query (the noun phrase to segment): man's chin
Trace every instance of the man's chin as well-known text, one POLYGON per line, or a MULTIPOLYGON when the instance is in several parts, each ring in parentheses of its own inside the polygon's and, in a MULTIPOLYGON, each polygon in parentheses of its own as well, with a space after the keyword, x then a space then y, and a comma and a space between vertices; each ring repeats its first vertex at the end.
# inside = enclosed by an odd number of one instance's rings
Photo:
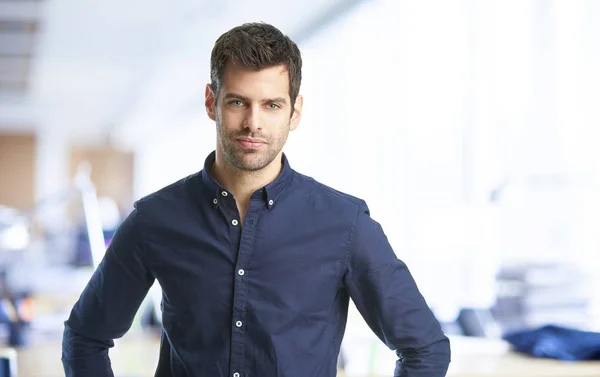
POLYGON ((268 165, 268 162, 264 160, 261 156, 255 153, 242 153, 241 155, 237 155, 233 164, 237 169, 251 172, 260 170, 264 168, 268 165))

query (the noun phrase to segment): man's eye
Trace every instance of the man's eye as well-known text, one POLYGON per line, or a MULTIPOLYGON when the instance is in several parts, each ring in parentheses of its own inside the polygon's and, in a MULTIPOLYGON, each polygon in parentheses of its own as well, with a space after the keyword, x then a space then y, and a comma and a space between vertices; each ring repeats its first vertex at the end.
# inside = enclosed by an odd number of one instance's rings
POLYGON ((234 106, 238 107, 243 105, 242 101, 237 100, 233 100, 228 103, 234 106))
POLYGON ((281 107, 277 104, 275 103, 271 103, 268 105, 269 109, 277 109, 281 107))

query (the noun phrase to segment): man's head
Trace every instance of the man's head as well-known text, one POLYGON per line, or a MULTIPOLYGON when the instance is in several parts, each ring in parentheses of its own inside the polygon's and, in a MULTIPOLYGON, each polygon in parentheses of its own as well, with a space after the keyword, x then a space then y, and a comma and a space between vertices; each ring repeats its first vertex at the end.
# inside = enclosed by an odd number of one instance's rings
POLYGON ((257 171, 269 165, 279 157, 290 131, 298 126, 302 108, 302 97, 298 95, 301 82, 302 59, 297 45, 273 26, 262 23, 252 23, 235 27, 218 38, 211 53, 211 84, 207 85, 205 103, 209 117, 215 121, 217 126, 217 152, 234 168, 247 171, 257 171))

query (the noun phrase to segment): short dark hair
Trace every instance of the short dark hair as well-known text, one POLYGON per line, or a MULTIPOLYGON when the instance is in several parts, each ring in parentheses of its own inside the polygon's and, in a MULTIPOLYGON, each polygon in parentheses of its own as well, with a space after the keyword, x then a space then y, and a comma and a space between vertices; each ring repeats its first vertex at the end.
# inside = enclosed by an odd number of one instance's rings
POLYGON ((289 83, 289 93, 292 109, 300 90, 302 62, 300 51, 297 44, 275 27, 266 23, 248 23, 235 27, 221 35, 216 41, 211 54, 211 84, 216 97, 219 92, 225 67, 229 63, 234 63, 246 68, 259 70, 279 65, 284 65, 288 71, 289 83))

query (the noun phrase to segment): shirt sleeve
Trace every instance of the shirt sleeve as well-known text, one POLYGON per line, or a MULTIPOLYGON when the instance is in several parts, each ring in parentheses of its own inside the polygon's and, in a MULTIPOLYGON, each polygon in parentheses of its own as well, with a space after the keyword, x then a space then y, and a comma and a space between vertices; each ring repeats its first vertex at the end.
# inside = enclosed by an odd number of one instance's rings
POLYGON ((399 358, 396 364, 394 377, 442 377, 446 375, 450 361, 450 342, 443 332, 440 325, 421 294, 406 264, 397 258, 380 225, 370 217, 369 211, 365 204, 360 211, 353 227, 349 247, 346 273, 344 279, 345 286, 359 311, 371 329, 390 349, 395 350, 399 358))
POLYGON ((118 228, 101 262, 74 306, 68 319, 65 323, 62 346, 62 361, 66 377, 113 377, 108 351, 114 344, 113 340, 121 337, 128 331, 139 308, 148 291, 154 282, 154 278, 144 259, 137 225, 139 214, 135 208, 118 228))

